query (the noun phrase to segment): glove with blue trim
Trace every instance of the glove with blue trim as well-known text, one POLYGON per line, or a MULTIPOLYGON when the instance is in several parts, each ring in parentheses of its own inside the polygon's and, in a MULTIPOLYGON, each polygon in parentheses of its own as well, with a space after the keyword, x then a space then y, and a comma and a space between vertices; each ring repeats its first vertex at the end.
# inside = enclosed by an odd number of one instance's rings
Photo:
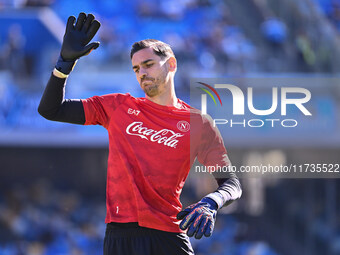
POLYGON ((94 15, 90 14, 87 15, 83 12, 79 14, 77 19, 73 16, 69 16, 68 20, 59 58, 56 65, 56 69, 63 74, 68 75, 72 70, 77 60, 81 57, 90 53, 94 49, 98 48, 100 43, 98 42, 89 43, 93 38, 97 32, 100 26, 100 22, 95 19, 94 15))
POLYGON ((196 239, 200 239, 203 235, 203 234, 207 237, 211 236, 213 231, 217 213, 218 205, 214 200, 208 197, 204 197, 202 200, 195 204, 189 206, 177 214, 177 219, 182 220, 179 226, 182 230, 187 230, 187 235, 190 237, 195 236, 196 239))

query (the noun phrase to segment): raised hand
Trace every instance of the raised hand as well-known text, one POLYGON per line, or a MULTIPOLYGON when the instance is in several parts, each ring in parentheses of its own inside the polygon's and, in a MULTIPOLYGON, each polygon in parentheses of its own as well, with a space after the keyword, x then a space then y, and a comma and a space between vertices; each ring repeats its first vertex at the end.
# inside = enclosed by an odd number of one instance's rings
POLYGON ((68 18, 66 29, 64 36, 59 59, 56 65, 56 69, 65 74, 69 74, 72 70, 75 63, 79 58, 88 54, 94 49, 98 48, 100 43, 96 42, 90 43, 100 27, 100 22, 96 20, 93 14, 86 14, 82 12, 78 15, 77 21, 73 15, 68 18))

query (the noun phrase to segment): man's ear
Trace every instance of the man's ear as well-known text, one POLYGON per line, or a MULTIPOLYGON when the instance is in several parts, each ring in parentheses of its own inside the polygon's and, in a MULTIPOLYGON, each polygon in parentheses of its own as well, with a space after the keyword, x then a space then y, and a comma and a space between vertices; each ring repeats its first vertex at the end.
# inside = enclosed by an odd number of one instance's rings
POLYGON ((175 57, 170 57, 168 60, 169 71, 172 71, 173 72, 177 70, 177 61, 175 57))

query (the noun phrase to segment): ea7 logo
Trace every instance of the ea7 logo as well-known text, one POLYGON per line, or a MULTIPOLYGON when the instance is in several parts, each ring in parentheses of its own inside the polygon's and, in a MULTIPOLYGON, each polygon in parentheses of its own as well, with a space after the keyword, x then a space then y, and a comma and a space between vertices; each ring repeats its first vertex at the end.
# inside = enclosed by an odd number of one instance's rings
MULTIPOLYGON (((303 104, 308 102, 311 99, 311 95, 310 91, 304 88, 296 87, 281 87, 281 115, 287 115, 287 105, 290 104, 294 105, 305 115, 312 115, 306 108, 303 104), (304 96, 300 98, 288 98, 288 94, 295 93, 301 94, 304 96)), ((235 85, 227 84, 215 84, 214 87, 210 86, 209 87, 216 95, 220 101, 222 107, 222 102, 220 98, 215 89, 226 89, 230 91, 232 95, 233 101, 233 115, 245 115, 245 97, 241 89, 235 85)), ((250 112, 256 115, 269 115, 275 112, 277 108, 278 104, 278 88, 273 86, 272 91, 272 104, 269 109, 261 110, 255 108, 253 102, 253 88, 248 86, 247 91, 247 105, 250 112)), ((207 93, 201 95, 201 108, 202 114, 207 114, 207 94, 209 94, 213 99, 216 106, 216 101, 211 93, 202 87, 201 89, 207 93)), ((207 86, 207 84, 201 83, 200 84, 207 86)))
POLYGON ((138 116, 140 112, 139 110, 135 110, 131 108, 129 108, 127 112, 129 113, 127 114, 132 114, 138 116))

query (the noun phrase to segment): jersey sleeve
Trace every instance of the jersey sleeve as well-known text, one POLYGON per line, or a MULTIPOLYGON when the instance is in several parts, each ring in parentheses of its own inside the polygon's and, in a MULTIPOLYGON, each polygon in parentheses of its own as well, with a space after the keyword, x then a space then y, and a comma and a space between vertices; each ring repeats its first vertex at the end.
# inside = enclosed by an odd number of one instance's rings
POLYGON ((227 155, 227 152, 225 148, 223 140, 219 131, 216 126, 214 128, 213 122, 210 116, 204 115, 202 118, 202 127, 201 132, 200 143, 198 151, 197 158, 199 162, 206 166, 214 166, 218 165, 222 167, 222 166, 226 166, 230 165, 229 159, 227 155))
POLYGON ((113 111, 115 111, 119 105, 123 104, 126 99, 131 96, 128 94, 121 94, 115 93, 117 94, 111 94, 100 96, 95 96, 85 99, 81 100, 84 108, 85 116, 85 125, 101 125, 107 128, 113 111))
MULTIPOLYGON (((217 166, 222 167, 231 166, 231 163, 227 154, 222 137, 217 127, 214 127, 213 122, 210 116, 202 116, 203 125, 202 123, 201 139, 201 143, 199 148, 197 157, 200 163, 204 164, 206 166, 217 166)), ((218 204, 218 208, 228 205, 237 199, 241 197, 242 191, 240 182, 235 173, 231 171, 222 172, 222 175, 216 172, 212 172, 212 173, 218 184, 218 189, 214 192, 207 195, 207 197, 211 198, 218 204)))

